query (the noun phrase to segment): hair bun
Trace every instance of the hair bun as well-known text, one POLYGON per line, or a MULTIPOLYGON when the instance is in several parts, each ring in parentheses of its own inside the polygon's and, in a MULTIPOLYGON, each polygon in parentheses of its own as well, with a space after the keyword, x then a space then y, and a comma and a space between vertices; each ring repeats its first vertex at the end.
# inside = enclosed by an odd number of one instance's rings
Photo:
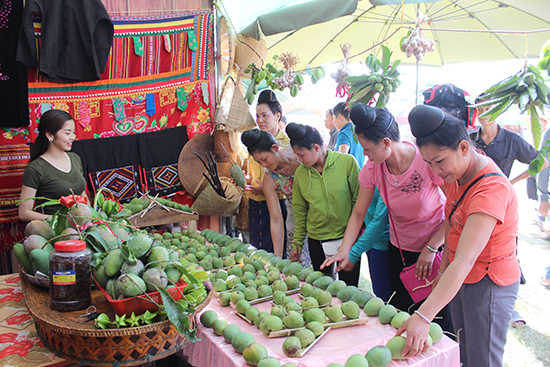
POLYGON ((241 140, 245 146, 249 149, 253 147, 254 145, 258 143, 261 137, 261 130, 259 129, 253 129, 245 131, 244 131, 241 136, 241 140))
POLYGON ((350 113, 350 119, 359 130, 366 130, 373 126, 376 120, 377 115, 375 109, 362 103, 357 103, 351 108, 350 113))
POLYGON ((274 91, 269 89, 270 90, 263 90, 259 95, 257 103, 267 103, 278 102, 278 100, 274 91))
POLYGON ((296 123, 290 122, 286 127, 286 132, 290 139, 295 141, 299 141, 305 138, 307 134, 307 126, 296 123))
POLYGON ((412 134, 417 138, 425 137, 435 131, 441 124, 445 118, 445 113, 439 108, 428 105, 416 105, 410 112, 408 118, 412 134))

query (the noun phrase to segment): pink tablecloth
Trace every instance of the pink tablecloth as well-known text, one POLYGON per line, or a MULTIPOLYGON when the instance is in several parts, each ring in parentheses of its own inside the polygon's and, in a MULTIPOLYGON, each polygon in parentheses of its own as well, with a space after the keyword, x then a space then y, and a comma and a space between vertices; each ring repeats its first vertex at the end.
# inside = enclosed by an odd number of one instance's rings
MULTIPOLYGON (((323 367, 334 362, 344 365, 350 355, 358 353, 364 355, 371 348, 377 345, 385 345, 387 341, 393 337, 397 330, 390 325, 384 325, 379 322, 377 317, 369 317, 369 322, 363 325, 330 330, 320 341, 301 358, 289 358, 282 352, 282 345, 286 337, 268 339, 254 325, 250 325, 238 316, 233 308, 220 306, 217 299, 213 298, 210 304, 202 311, 214 310, 220 317, 224 317, 229 323, 237 324, 242 331, 246 331, 253 335, 257 342, 261 343, 267 348, 269 355, 280 360, 282 364, 292 361, 301 367, 323 367)), ((241 355, 234 350, 222 337, 215 334, 212 329, 205 328, 201 325, 198 330, 198 336, 203 339, 196 343, 187 345, 183 350, 183 354, 188 357, 189 364, 199 367, 215 366, 220 367, 234 367, 249 366, 241 355)), ((390 366, 397 367, 411 366, 420 367, 459 367, 459 345, 444 335, 442 340, 434 345, 429 351, 419 357, 401 361, 392 361, 390 366)), ((269 302, 256 305, 261 311, 269 312, 272 307, 269 302)), ((360 317, 367 317, 362 311, 360 317)), ((335 303, 341 303, 334 297, 335 303)), ((295 299, 299 301, 298 297, 294 295, 295 299)))

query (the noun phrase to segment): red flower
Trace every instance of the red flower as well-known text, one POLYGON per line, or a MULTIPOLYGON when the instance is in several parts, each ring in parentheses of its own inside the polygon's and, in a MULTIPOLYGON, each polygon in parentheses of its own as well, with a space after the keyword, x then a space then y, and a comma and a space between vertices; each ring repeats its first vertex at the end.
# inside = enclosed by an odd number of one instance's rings
POLYGON ((31 318, 30 314, 26 313, 23 314, 17 315, 15 315, 10 317, 6 319, 8 325, 15 325, 20 324, 31 319, 31 318))
POLYGON ((0 353, 0 359, 4 358, 11 355, 17 354, 21 357, 25 357, 33 346, 32 342, 28 340, 24 340, 22 341, 7 347, 3 349, 0 353))
POLYGON ((5 303, 10 301, 19 302, 23 299, 23 294, 21 293, 19 294, 15 294, 6 296, 0 299, 0 303, 5 303))
POLYGON ((7 343, 12 343, 16 342, 17 334, 18 333, 2 333, 4 334, 0 334, 0 344, 7 343))
POLYGON ((20 278, 18 274, 17 276, 15 276, 5 279, 5 282, 9 284, 11 284, 16 283, 20 281, 20 278))

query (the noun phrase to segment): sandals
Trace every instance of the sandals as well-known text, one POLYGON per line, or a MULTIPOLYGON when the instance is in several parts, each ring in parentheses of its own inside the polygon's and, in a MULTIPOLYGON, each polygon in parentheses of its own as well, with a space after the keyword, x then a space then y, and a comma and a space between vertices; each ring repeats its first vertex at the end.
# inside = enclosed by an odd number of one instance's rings
POLYGON ((518 311, 514 310, 512 314, 511 323, 512 327, 516 327, 525 325, 526 323, 525 321, 519 313, 518 311))

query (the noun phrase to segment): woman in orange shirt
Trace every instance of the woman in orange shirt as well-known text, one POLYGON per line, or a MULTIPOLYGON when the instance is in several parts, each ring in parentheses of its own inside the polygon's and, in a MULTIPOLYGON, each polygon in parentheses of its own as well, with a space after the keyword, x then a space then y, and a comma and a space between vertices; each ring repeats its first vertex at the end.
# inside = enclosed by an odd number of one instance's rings
POLYGON ((421 154, 432 170, 446 181, 447 196, 445 208, 447 230, 444 253, 439 272, 434 282, 434 290, 419 309, 403 325, 398 331, 398 336, 407 330, 407 341, 402 355, 415 356, 428 349, 427 337, 431 322, 440 309, 450 302, 454 329, 459 330, 460 350, 462 366, 467 367, 477 366, 490 367, 502 366, 502 359, 508 326, 519 286, 520 272, 516 252, 516 244, 518 217, 518 201, 512 185, 493 161, 487 157, 477 153, 469 138, 463 122, 432 106, 420 105, 412 109, 409 115, 409 122, 421 154))

